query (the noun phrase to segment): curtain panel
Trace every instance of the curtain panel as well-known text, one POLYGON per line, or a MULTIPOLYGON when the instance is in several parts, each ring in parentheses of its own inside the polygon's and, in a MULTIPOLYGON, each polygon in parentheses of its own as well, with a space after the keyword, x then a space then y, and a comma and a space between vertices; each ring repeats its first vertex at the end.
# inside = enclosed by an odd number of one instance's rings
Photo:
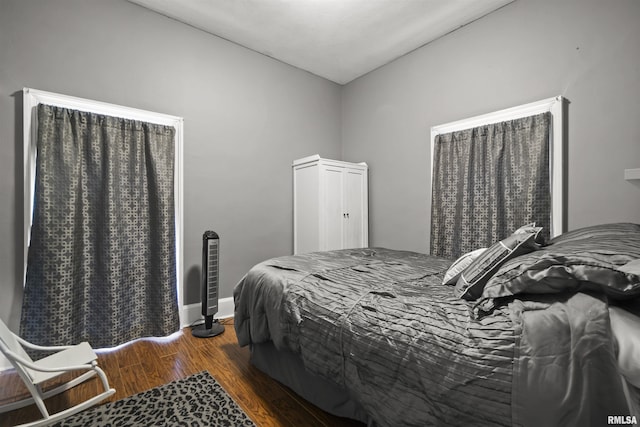
POLYGON ((44 345, 59 345, 87 341, 96 348, 115 346, 144 336, 166 336, 179 329, 176 282, 176 252, 174 196, 174 131, 172 127, 124 119, 40 104, 38 110, 36 178, 33 215, 21 323, 21 335, 27 340, 44 345))
POLYGON ((551 209, 549 151, 551 114, 547 112, 541 114, 449 133, 436 136, 434 143, 432 189, 430 252, 434 255, 450 258, 456 258, 472 250, 488 246, 508 236, 523 224, 535 222, 549 237, 551 209))

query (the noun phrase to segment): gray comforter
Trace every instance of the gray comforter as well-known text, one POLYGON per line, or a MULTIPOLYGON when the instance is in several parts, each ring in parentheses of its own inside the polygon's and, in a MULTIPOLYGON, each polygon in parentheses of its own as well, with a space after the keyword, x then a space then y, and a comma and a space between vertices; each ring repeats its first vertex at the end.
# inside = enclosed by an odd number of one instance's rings
POLYGON ((277 258, 255 265, 235 288, 235 327, 240 345, 272 341, 278 349, 292 351, 300 356, 307 370, 335 382, 361 403, 370 417, 370 424, 382 426, 525 425, 606 425, 606 416, 627 413, 610 337, 606 302, 598 296, 577 294, 514 300, 498 306, 490 316, 473 319, 471 303, 453 297, 452 287, 440 284, 450 261, 417 253, 376 248, 325 252, 277 258))

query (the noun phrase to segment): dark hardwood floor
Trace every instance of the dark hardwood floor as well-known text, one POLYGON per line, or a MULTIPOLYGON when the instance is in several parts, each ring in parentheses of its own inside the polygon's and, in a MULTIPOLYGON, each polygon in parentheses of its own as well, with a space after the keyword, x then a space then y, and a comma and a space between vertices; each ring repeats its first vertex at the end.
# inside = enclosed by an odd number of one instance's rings
MULTIPOLYGON (((231 319, 221 321, 225 326, 225 332, 217 337, 204 339, 193 337, 188 328, 181 331, 170 340, 139 340, 108 352, 98 351, 98 364, 104 369, 111 384, 116 390, 116 394, 104 402, 114 401, 192 374, 206 370, 217 380, 258 426, 364 426, 360 423, 331 415, 310 404, 276 381, 264 374, 249 363, 249 349, 239 347, 231 319)), ((96 393, 101 385, 96 377, 87 382, 45 402, 50 413, 58 412, 96 393)), ((28 392, 13 369, 0 373, 0 405, 27 396, 28 392)), ((9 426, 35 420, 42 416, 33 404, 28 407, 0 415, 0 427, 9 426)), ((45 389, 54 385, 46 384, 45 389)))

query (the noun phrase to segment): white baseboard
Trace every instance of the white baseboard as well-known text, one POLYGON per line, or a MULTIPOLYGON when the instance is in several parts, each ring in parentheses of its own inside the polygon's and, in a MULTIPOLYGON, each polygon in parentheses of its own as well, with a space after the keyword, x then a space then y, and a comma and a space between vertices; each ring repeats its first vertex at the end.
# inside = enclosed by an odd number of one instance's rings
MULTIPOLYGON (((187 327, 197 321, 202 319, 203 317, 201 313, 201 303, 196 303, 194 304, 184 305, 182 309, 181 324, 181 328, 187 327)), ((219 299, 218 304, 218 313, 213 317, 217 319, 229 318, 234 316, 234 302, 233 297, 219 299)))
MULTIPOLYGON (((203 317, 201 313, 201 303, 194 304, 186 305, 182 306, 181 324, 181 328, 187 327, 199 320, 203 317)), ((234 316, 234 304, 233 297, 219 299, 218 305, 219 311, 214 317, 217 319, 229 318, 234 316)), ((0 372, 8 369, 12 367, 9 361, 4 356, 0 354, 0 372)))

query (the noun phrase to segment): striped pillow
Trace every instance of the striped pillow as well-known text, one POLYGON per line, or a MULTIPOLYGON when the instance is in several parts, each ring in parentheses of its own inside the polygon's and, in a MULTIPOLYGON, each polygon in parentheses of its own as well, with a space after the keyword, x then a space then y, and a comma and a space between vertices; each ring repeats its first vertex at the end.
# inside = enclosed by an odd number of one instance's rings
POLYGON ((539 249, 540 245, 537 241, 540 235, 541 227, 535 227, 532 223, 518 229, 510 236, 494 244, 485 251, 468 266, 460 275, 455 287, 454 294, 458 297, 469 300, 474 300, 480 297, 483 291, 485 285, 489 280, 505 262, 516 257, 539 249))
POLYGON ((488 249, 486 248, 481 248, 467 253, 463 255, 454 262, 449 268, 445 274, 443 280, 443 284, 448 285, 455 285, 457 282, 462 272, 477 258, 485 251, 488 249))

